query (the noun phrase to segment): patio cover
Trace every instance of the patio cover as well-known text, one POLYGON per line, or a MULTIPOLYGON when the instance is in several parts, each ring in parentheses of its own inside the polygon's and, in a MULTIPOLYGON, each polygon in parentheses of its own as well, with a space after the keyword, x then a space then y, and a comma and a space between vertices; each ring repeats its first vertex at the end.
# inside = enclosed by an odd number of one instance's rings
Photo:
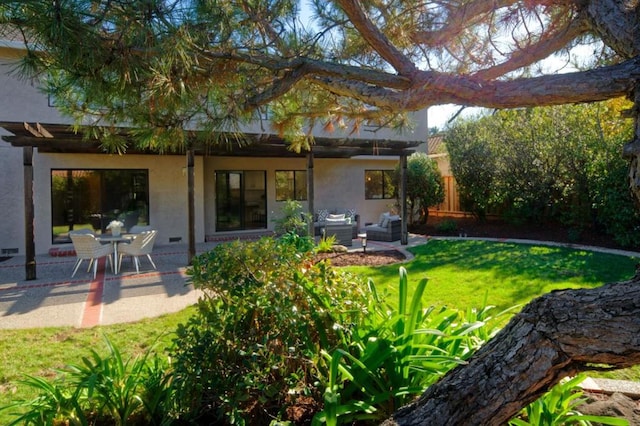
MULTIPOLYGON (((314 211, 313 158, 348 158, 364 155, 389 156, 398 156, 400 160, 402 180, 401 189, 402 244, 407 244, 406 211, 406 178, 407 156, 414 152, 413 148, 419 145, 422 141, 408 141, 350 138, 339 138, 315 137, 310 152, 297 153, 289 149, 284 139, 271 134, 245 134, 245 144, 230 144, 206 145, 194 143, 191 149, 166 154, 186 154, 187 162, 189 218, 189 246, 187 263, 195 256, 194 181, 194 155, 261 157, 307 157, 308 207, 310 212, 314 211)), ((2 138, 13 146, 23 148, 25 189, 26 257, 26 280, 36 279, 33 193, 33 166, 32 162, 33 148, 43 153, 104 153, 98 140, 88 141, 69 125, 16 122, 0 122, 0 126, 14 135, 3 135, 2 138)), ((137 154, 160 155, 153 150, 127 149, 128 154, 137 154)), ((122 137, 127 137, 127 128, 121 128, 122 137)), ((197 135, 194 130, 194 141, 197 135)))
MULTIPOLYGON (((99 140, 89 141, 85 140, 82 134, 75 132, 70 125, 14 122, 0 122, 0 126, 13 134, 1 137, 15 147, 33 146, 43 153, 103 153, 99 140)), ((345 138, 315 137, 311 150, 316 158, 350 158, 355 156, 366 155, 396 156, 413 154, 413 148, 419 145, 422 141, 383 140, 360 138, 345 138)), ((224 156, 265 157, 300 157, 305 156, 307 152, 299 153, 290 150, 283 138, 270 134, 258 134, 244 133, 246 143, 240 146, 236 143, 210 145, 194 142, 193 150, 195 155, 224 156)), ((154 151, 128 148, 126 153, 151 154, 158 154, 154 151)), ((122 127, 121 132, 123 138, 127 136, 127 129, 122 127)), ((181 152, 168 152, 165 154, 185 154, 181 152)), ((194 141, 196 135, 194 130, 194 141)))

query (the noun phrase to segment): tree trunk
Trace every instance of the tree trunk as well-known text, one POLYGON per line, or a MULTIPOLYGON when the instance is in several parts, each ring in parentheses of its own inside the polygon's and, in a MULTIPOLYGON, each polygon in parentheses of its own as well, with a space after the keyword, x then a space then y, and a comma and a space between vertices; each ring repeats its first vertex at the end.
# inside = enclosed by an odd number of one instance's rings
POLYGON ((510 321, 507 326, 473 356, 466 365, 458 367, 429 388, 418 400, 395 413, 384 425, 502 425, 518 414, 521 409, 538 398, 564 377, 574 375, 578 372, 600 368, 624 368, 640 363, 640 272, 627 282, 607 284, 599 288, 555 291, 535 299, 510 321))
POLYGON ((640 116, 640 87, 637 87, 634 94, 634 106, 631 112, 633 114, 634 122, 634 139, 623 147, 623 157, 630 160, 629 173, 629 186, 637 205, 640 206, 640 116))

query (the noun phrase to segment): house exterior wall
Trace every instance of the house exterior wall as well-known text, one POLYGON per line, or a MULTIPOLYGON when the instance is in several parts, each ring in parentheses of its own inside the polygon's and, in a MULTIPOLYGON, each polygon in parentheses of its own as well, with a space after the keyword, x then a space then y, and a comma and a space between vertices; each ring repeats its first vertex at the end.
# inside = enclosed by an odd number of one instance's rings
MULTIPOLYGON (((159 230, 157 244, 168 244, 170 238, 180 238, 182 242, 188 241, 187 178, 184 168, 186 161, 182 156, 159 156, 87 154, 34 154, 34 181, 35 235, 36 253, 41 254, 46 253, 53 246, 51 234, 51 169, 147 169, 149 176, 149 214, 150 224, 159 230)), ((0 198, 0 205, 6 206, 13 198, 16 212, 11 215, 13 224, 0 225, 0 249, 6 246, 19 247, 19 254, 24 254, 24 197, 23 184, 18 188, 13 188, 6 197, 0 198), (15 223, 22 223, 22 227, 16 229, 15 223)), ((204 241, 203 188, 202 158, 195 158, 195 226, 196 242, 204 241)), ((18 163, 19 169, 16 173, 22 176, 22 161, 18 163)), ((13 151, 22 152, 14 147, 13 151)))
POLYGON ((0 212, 2 212, 2 219, 0 222, 0 256, 11 255, 17 250, 20 254, 24 254, 25 226, 24 189, 22 150, 13 148, 7 143, 0 142, 0 212))
MULTIPOLYGON (((399 158, 389 157, 378 159, 372 156, 371 158, 355 159, 314 159, 314 209, 355 209, 360 216, 362 226, 365 222, 376 222, 381 213, 390 210, 390 205, 395 204, 395 200, 365 200, 364 175, 367 169, 395 169, 399 158)), ((267 229, 274 230, 274 221, 280 217, 283 203, 275 200, 275 172, 279 170, 306 170, 306 158, 267 158, 221 157, 206 157, 204 161, 204 199, 205 235, 210 236, 215 234, 215 171, 239 171, 260 170, 266 172, 267 188, 267 229)), ((301 201, 302 208, 306 211, 308 207, 307 201, 301 201)))
MULTIPOLYGON (((43 254, 53 247, 51 232, 51 169, 147 169, 149 173, 149 217, 152 225, 159 230, 157 244, 168 244, 170 238, 188 242, 188 227, 186 159, 180 155, 150 155, 68 154, 40 153, 35 149, 33 161, 34 179, 33 183, 35 216, 34 221, 36 253, 43 254)), ((352 159, 315 159, 314 164, 315 208, 338 209, 355 208, 361 217, 361 224, 377 221, 379 214, 390 209, 396 200, 364 200, 364 171, 368 169, 392 169, 397 165, 398 158, 364 156, 352 159)), ((283 203, 275 201, 275 170, 306 170, 306 157, 294 158, 195 157, 195 230, 196 242, 204 241, 207 235, 215 234, 215 170, 265 170, 267 178, 267 229, 273 229, 283 203)), ((9 73, 15 69, 15 61, 22 53, 20 44, 0 41, 0 121, 50 124, 72 124, 72 119, 62 116, 39 89, 37 80, 21 79, 9 73)), ((0 211, 4 214, 0 225, 0 257, 4 248, 12 254, 25 255, 25 233, 24 184, 22 157, 22 150, 0 140, 0 211)), ((343 140, 357 139, 414 141, 423 139, 427 132, 426 112, 417 112, 415 129, 400 134, 390 129, 378 129, 362 127, 358 133, 353 133, 351 128, 338 129, 328 134, 319 126, 313 130, 313 135, 343 140)), ((244 129, 251 133, 271 133, 271 127, 267 121, 253 123, 244 129)), ((0 129, 0 136, 8 134, 4 129, 0 129)), ((308 209, 305 201, 303 208, 308 209)))
MULTIPOLYGON (((43 254, 53 247, 51 232, 51 169, 147 169, 149 174, 149 216, 151 225, 159 230, 157 244, 168 244, 170 239, 178 238, 185 244, 188 240, 187 180, 184 157, 177 155, 156 155, 62 154, 40 153, 36 150, 34 157, 34 184, 35 232, 36 254, 43 254)), ((391 157, 380 159, 373 157, 360 159, 318 159, 314 160, 315 208, 338 209, 355 208, 360 217, 362 226, 367 222, 376 222, 380 214, 391 209, 397 200, 364 200, 364 170, 394 169, 399 159, 391 157)), ((274 220, 280 216, 283 203, 275 200, 275 170, 306 170, 306 158, 288 158, 202 157, 196 156, 195 161, 195 228, 196 242, 203 242, 207 236, 215 235, 215 171, 220 170, 260 170, 266 172, 267 188, 267 229, 274 229, 274 220)), ((2 183, 0 190, 0 206, 5 213, 4 218, 0 225, 0 249, 18 249, 18 254, 24 254, 25 246, 24 223, 24 190, 22 160, 22 150, 0 142, 0 176, 2 183)), ((309 208, 307 202, 302 202, 303 209, 309 208)))
MULTIPOLYGON (((15 254, 16 248, 19 254, 25 254, 25 224, 24 191, 23 150, 19 148, 14 148, 4 141, 0 141, 0 210, 4 219, 0 222, 0 256, 8 254, 15 254)), ((0 120, 4 121, 54 123, 69 123, 68 119, 63 118, 55 108, 49 106, 48 97, 39 90, 36 81, 28 79, 19 79, 10 73, 15 67, 16 51, 0 44, 0 63, 0 120)), ((34 174, 34 206, 37 210, 42 203, 37 197, 41 197, 43 192, 38 189, 39 182, 34 174)), ((36 216, 34 225, 37 238, 41 237, 43 229, 48 234, 41 217, 36 216)), ((35 174, 41 160, 35 151, 33 161, 35 174)), ((36 252, 45 250, 42 241, 37 245, 36 252)), ((0 136, 9 134, 4 129, 0 129, 0 136)), ((45 188, 50 188, 48 183, 45 188)))

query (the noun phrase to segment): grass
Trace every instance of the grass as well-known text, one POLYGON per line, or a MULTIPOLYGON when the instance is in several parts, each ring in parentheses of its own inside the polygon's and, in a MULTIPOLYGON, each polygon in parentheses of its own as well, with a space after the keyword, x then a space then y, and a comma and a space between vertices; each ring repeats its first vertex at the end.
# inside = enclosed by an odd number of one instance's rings
MULTIPOLYGON (((405 264, 412 289, 422 277, 430 278, 425 294, 424 305, 446 306, 464 309, 481 306, 485 298, 501 310, 526 303, 537 296, 555 289, 583 287, 593 288, 607 282, 621 281, 631 278, 635 271, 636 258, 564 248, 498 243, 469 240, 432 240, 428 244, 410 249, 416 258, 405 264)), ((62 328, 51 328, 20 330, 0 330, 0 406, 8 405, 14 399, 34 397, 24 388, 16 385, 26 374, 50 378, 55 376, 57 370, 70 363, 76 363, 93 348, 102 353, 108 351, 102 337, 106 334, 120 350, 125 358, 143 351, 157 340, 159 352, 170 344, 177 325, 186 321, 196 308, 190 308, 178 313, 132 323, 86 329, 62 328)), ((346 269, 372 278, 381 294, 386 290, 393 301, 397 300, 398 264, 381 267, 350 267, 346 269)), ((639 380, 640 369, 629 369, 614 373, 608 373, 608 377, 639 380)), ((0 424, 7 424, 6 413, 0 412, 0 424)))
MULTIPOLYGON (((36 396, 28 387, 19 386, 17 382, 25 378, 27 374, 51 379, 56 376, 58 370, 69 364, 78 364, 82 358, 90 355, 90 348, 106 356, 108 350, 104 340, 105 334, 118 347, 125 359, 142 353, 151 345, 156 344, 159 354, 170 345, 174 336, 173 332, 179 323, 184 323, 196 310, 192 307, 179 312, 137 322, 81 329, 65 327, 34 329, 0 330, 0 406, 9 405, 13 400, 32 398, 36 396)), ((0 424, 7 424, 11 418, 6 412, 0 410, 0 424)))
MULTIPOLYGON (((414 287, 419 280, 425 277, 429 280, 425 294, 425 305, 446 306, 462 309, 481 306, 486 296, 489 303, 501 310, 526 303, 538 296, 553 290, 571 288, 593 288, 607 282, 627 280, 633 276, 638 258, 557 247, 491 242, 472 240, 432 240, 428 244, 410 249, 416 258, 404 265, 408 272, 410 282, 414 287)), ((388 291, 392 301, 397 299, 398 265, 389 265, 380 268, 348 267, 350 271, 371 277, 380 291, 388 291)))

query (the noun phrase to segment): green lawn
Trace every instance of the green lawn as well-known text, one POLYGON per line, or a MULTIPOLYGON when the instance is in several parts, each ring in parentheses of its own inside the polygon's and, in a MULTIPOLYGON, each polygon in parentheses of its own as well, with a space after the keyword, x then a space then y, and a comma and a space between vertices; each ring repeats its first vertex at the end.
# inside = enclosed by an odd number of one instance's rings
MULTIPOLYGON (((502 310, 517 305, 525 304, 535 297, 552 290, 583 287, 587 288, 599 286, 604 283, 629 279, 634 275, 637 258, 565 248, 467 240, 431 240, 428 244, 410 249, 416 258, 405 264, 410 282, 414 284, 426 277, 428 282, 425 298, 425 305, 448 306, 462 309, 481 306, 486 295, 489 303, 502 310)), ((350 271, 371 277, 379 291, 388 291, 392 300, 397 300, 398 265, 391 265, 373 269, 364 267, 348 267, 350 271)))
MULTIPOLYGON (((533 298, 554 289, 598 286, 602 283, 625 280, 633 276, 638 259, 629 257, 561 248, 462 240, 458 241, 432 240, 428 244, 411 249, 416 258, 405 264, 411 282, 415 283, 423 277, 429 277, 425 305, 448 306, 462 309, 481 306, 486 296, 489 304, 497 306, 501 310, 517 305, 525 304, 533 298)), ((76 363, 93 348, 106 355, 103 335, 107 334, 126 356, 140 352, 152 344, 160 335, 159 350, 167 346, 178 323, 185 322, 194 308, 182 312, 132 324, 124 324, 87 329, 55 328, 20 330, 0 330, 0 406, 7 405, 13 398, 24 398, 30 394, 15 383, 26 374, 52 378, 58 369, 69 363, 76 363)), ((380 293, 387 290, 391 301, 397 301, 398 265, 375 268, 351 267, 347 269, 372 278, 380 293)), ((613 376, 621 378, 640 378, 636 370, 626 370, 613 376)), ((0 424, 7 424, 7 417, 0 411, 0 424)))

